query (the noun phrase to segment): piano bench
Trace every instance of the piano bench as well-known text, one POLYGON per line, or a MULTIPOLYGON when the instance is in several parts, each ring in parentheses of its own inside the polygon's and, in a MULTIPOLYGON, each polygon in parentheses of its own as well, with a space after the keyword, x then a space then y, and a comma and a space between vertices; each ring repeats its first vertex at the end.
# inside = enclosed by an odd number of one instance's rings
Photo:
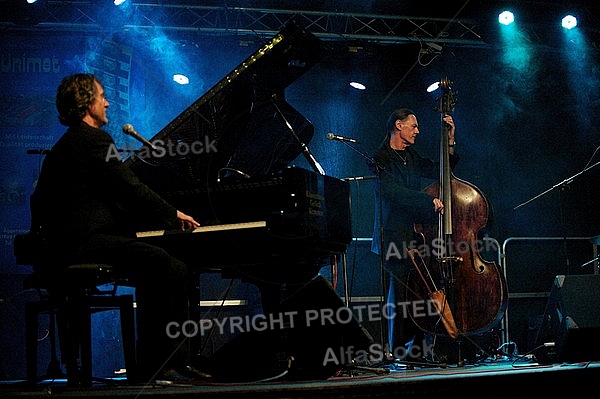
POLYGON ((119 282, 115 277, 111 266, 102 264, 76 264, 67 267, 60 276, 49 276, 47 271, 35 271, 25 279, 25 288, 38 291, 39 299, 25 304, 25 328, 26 378, 29 383, 36 383, 40 379, 38 375, 38 340, 39 318, 42 314, 49 315, 49 336, 51 348, 51 358, 46 377, 52 379, 64 377, 60 365, 65 365, 67 384, 71 386, 90 387, 93 383, 92 346, 92 314, 113 309, 119 311, 124 359, 128 378, 135 372, 135 327, 133 294, 117 294, 119 282), (56 332, 58 334, 61 359, 59 362, 56 350, 56 332), (111 289, 101 289, 104 285, 111 289))

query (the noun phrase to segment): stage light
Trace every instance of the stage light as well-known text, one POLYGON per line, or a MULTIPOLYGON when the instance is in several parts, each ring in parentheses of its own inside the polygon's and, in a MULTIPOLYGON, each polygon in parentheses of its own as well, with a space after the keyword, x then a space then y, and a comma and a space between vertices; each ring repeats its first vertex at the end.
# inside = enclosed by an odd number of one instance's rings
POLYGON ((566 15, 562 20, 562 27, 569 30, 577 26, 577 18, 572 15, 566 15))
POLYGON ((499 14, 498 18, 498 22, 501 24, 505 25, 509 25, 514 22, 514 15, 512 12, 508 11, 504 11, 499 14))
POLYGON ((351 83, 350 81, 350 86, 358 90, 365 90, 366 88, 366 86, 360 82, 352 81, 351 83))
POLYGON ((114 0, 113 3, 115 6, 119 6, 127 1, 128 0, 114 0))
POLYGON ((173 77, 173 81, 181 85, 184 85, 189 84, 189 79, 187 76, 180 74, 175 74, 173 77))
POLYGON ((428 92, 432 92, 436 91, 439 87, 440 82, 438 81, 439 82, 435 82, 428 86, 427 91, 428 92))
POLYGON ((38 0, 27 0, 28 5, 29 4, 32 4, 36 2, 38 0))

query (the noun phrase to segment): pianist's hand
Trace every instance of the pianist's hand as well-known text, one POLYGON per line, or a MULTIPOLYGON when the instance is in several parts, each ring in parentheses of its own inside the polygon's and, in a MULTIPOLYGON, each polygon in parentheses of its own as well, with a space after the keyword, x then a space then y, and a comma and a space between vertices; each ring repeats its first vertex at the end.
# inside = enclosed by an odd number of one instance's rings
POLYGON ((181 230, 184 231, 187 229, 193 229, 200 226, 200 225, 201 224, 194 220, 194 218, 178 210, 177 213, 177 218, 179 221, 181 226, 181 230))

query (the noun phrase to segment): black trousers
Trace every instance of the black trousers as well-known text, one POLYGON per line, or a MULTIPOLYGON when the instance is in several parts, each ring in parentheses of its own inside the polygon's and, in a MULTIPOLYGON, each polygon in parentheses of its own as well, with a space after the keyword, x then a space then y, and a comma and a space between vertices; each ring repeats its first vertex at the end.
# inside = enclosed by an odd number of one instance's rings
POLYGON ((198 279, 195 273, 188 268, 186 264, 159 247, 126 237, 106 235, 98 235, 93 238, 86 247, 76 253, 71 262, 97 262, 111 265, 118 276, 126 280, 127 284, 135 286, 137 348, 137 366, 139 380, 148 380, 163 369, 181 367, 192 362, 194 347, 190 339, 183 334, 182 325, 190 321, 199 322, 199 304, 198 279))
POLYGON ((388 318, 388 337, 390 348, 393 349, 400 346, 407 347, 413 340, 417 340, 423 336, 423 332, 415 323, 410 314, 410 310, 411 304, 407 302, 407 281, 410 264, 406 259, 398 260, 399 259, 391 260, 384 262, 384 272, 385 280, 384 293, 386 297, 386 303, 388 307, 388 313, 391 312, 388 318))
POLYGON ((423 357, 422 348, 427 346, 424 344, 425 332, 418 326, 410 315, 412 304, 408 302, 407 298, 414 298, 414 295, 408 295, 410 288, 408 284, 409 272, 413 266, 405 250, 405 245, 410 246, 410 242, 398 239, 398 235, 385 230, 383 237, 382 253, 380 258, 383 269, 382 273, 383 293, 387 316, 383 318, 387 324, 387 336, 383 338, 388 340, 381 345, 388 345, 391 354, 398 358, 406 358, 423 357))

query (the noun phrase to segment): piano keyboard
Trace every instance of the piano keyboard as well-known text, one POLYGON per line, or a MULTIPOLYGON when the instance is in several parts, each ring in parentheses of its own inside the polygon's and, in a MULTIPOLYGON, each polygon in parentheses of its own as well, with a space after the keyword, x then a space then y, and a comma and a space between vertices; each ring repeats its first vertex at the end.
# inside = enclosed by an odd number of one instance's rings
MULTIPOLYGON (((186 234, 190 233, 192 234, 197 233, 221 231, 234 230, 238 230, 256 228, 262 228, 266 227, 266 221, 257 221, 253 222, 235 223, 204 226, 200 226, 189 232, 185 232, 186 234)), ((181 234, 181 231, 167 230, 154 230, 148 231, 136 232, 136 237, 139 238, 149 237, 162 236, 169 234, 181 234)))

